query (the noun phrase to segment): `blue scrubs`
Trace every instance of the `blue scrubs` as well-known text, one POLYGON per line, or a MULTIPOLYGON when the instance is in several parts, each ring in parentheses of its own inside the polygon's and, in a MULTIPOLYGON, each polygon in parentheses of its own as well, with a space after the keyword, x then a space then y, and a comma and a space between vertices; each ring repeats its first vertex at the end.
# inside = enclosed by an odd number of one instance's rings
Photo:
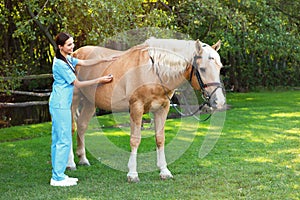
MULTIPOLYGON (((51 148, 52 170, 52 179, 59 181, 65 179, 65 175, 64 173, 66 169, 72 141, 72 124, 71 107, 74 87, 73 83, 76 77, 69 65, 60 59, 54 58, 53 64, 52 68, 54 81, 52 87, 52 92, 50 96, 49 104, 49 108, 52 120, 52 143, 51 148)), ((71 66, 76 66, 79 60, 70 56, 67 56, 67 60, 73 65, 71 66)))

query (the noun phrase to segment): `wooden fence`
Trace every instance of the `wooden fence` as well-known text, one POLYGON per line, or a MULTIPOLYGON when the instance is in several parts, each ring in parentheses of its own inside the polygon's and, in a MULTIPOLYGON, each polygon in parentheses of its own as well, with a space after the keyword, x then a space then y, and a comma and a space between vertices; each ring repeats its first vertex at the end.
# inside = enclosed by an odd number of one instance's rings
MULTIPOLYGON (((48 99, 50 95, 50 92, 41 93, 41 92, 16 91, 11 90, 1 92, 3 97, 8 93, 16 97, 21 96, 26 96, 27 101, 23 102, 18 102, 18 100, 15 102, 4 102, 1 98, 0 107, 0 128, 17 125, 38 123, 45 122, 50 120, 50 115, 48 105, 48 99), (34 101, 30 100, 31 98, 39 99, 41 100, 34 100, 34 101)), ((39 75, 33 75, 20 77, 19 79, 24 80, 41 79, 48 78, 52 78, 52 74, 41 74, 39 75)), ((12 79, 12 77, 2 77, 0 78, 6 81, 12 79)))

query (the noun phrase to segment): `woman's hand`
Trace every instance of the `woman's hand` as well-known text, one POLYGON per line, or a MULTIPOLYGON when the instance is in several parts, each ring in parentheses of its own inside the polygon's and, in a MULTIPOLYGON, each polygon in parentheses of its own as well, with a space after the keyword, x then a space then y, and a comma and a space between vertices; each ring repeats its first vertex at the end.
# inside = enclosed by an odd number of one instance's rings
POLYGON ((107 83, 112 81, 113 77, 114 76, 110 74, 105 76, 100 77, 97 79, 98 83, 107 83))
POLYGON ((90 66, 98 64, 98 63, 107 62, 113 61, 117 59, 119 57, 114 55, 110 57, 101 58, 99 59, 100 58, 95 59, 85 60, 78 59, 78 61, 77 65, 84 66, 90 66))
POLYGON ((111 56, 113 57, 108 57, 101 60, 103 62, 107 62, 116 60, 118 57, 119 56, 111 56))
POLYGON ((84 81, 80 81, 76 78, 73 83, 77 88, 81 88, 93 85, 102 84, 107 83, 112 81, 113 77, 112 75, 106 75, 108 76, 103 76, 95 79, 84 81))

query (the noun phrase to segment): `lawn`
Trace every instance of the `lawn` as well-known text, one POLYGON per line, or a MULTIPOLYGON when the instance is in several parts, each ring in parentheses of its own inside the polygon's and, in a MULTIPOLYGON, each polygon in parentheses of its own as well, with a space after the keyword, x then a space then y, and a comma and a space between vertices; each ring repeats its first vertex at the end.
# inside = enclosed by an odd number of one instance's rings
MULTIPOLYGON (((111 116, 103 116, 94 128, 91 124, 87 138, 88 157, 92 165, 88 167, 81 166, 75 171, 67 172, 71 176, 77 177, 81 180, 78 185, 74 187, 62 188, 50 187, 49 182, 51 175, 50 155, 51 133, 51 123, 46 123, 0 129, 0 185, 0 199, 154 199, 256 199, 279 199, 300 199, 300 91, 279 92, 233 93, 227 94, 227 102, 232 106, 230 110, 226 111, 226 118, 222 132, 216 139, 216 143, 206 156, 199 157, 199 151, 209 133, 210 121, 199 123, 192 118, 180 119, 168 119, 166 125, 166 143, 171 146, 173 141, 188 141, 181 144, 187 146, 167 153, 170 169, 175 179, 163 181, 159 179, 158 172, 155 168, 155 161, 142 161, 140 177, 141 181, 135 184, 127 183, 126 174, 126 164, 128 157, 121 158, 117 154, 104 158, 103 151, 97 153, 97 149, 109 149, 100 142, 99 125, 104 133, 106 139, 116 146, 118 150, 127 152, 129 148, 129 130, 126 125, 126 116, 122 118, 124 122, 116 125, 111 120, 111 116), (110 162, 122 164, 112 167, 110 162), (171 161, 168 158, 176 158, 171 161)), ((151 128, 146 123, 141 146, 139 151, 142 155, 155 150, 155 144, 151 128)))

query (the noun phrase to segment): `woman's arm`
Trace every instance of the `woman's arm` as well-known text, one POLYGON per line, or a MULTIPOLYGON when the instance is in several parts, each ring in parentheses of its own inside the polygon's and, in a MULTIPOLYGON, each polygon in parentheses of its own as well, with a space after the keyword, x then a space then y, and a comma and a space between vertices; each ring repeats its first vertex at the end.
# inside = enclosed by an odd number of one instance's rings
POLYGON ((115 55, 114 57, 111 57, 96 59, 82 60, 78 59, 78 61, 77 65, 85 66, 89 66, 97 64, 103 62, 112 61, 116 59, 115 55))
POLYGON ((107 83, 112 81, 113 77, 112 75, 109 75, 101 77, 95 79, 84 81, 80 81, 76 78, 73 83, 75 87, 80 88, 89 86, 94 85, 101 83, 107 83))

